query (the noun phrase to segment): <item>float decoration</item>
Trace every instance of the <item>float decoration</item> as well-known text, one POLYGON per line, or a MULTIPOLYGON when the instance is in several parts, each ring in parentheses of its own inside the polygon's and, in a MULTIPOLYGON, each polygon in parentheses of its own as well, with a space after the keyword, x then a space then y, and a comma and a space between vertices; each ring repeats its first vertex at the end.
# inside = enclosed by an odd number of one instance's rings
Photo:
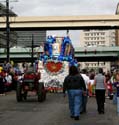
POLYGON ((48 36, 46 42, 44 44, 44 53, 41 55, 40 56, 39 60, 43 61, 44 66, 46 71, 51 75, 55 75, 59 74, 62 70, 63 66, 63 62, 65 61, 69 62, 69 66, 74 65, 78 64, 77 63, 75 59, 74 58, 74 49, 73 47, 70 39, 69 36, 59 38, 61 37, 56 38, 58 37, 56 37, 48 36))
POLYGON ((44 67, 48 74, 49 73, 51 75, 57 75, 62 72, 63 72, 64 66, 64 64, 60 61, 58 61, 54 60, 56 61, 52 60, 48 60, 44 65, 44 67))
POLYGON ((45 87, 49 90, 54 91, 58 90, 61 91, 62 89, 63 82, 65 77, 68 75, 69 67, 70 66, 74 65, 77 66, 77 60, 74 59, 74 49, 70 39, 69 36, 63 37, 56 37, 48 36, 46 42, 44 44, 44 53, 41 54, 39 58, 38 66, 37 66, 39 71, 41 72, 41 82, 42 80, 45 84, 45 87))

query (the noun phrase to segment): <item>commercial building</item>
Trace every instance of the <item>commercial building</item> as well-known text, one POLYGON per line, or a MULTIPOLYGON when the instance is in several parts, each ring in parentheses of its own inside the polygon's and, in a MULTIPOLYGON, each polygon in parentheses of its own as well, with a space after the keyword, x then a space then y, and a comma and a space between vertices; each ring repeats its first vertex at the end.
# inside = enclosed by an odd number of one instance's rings
MULTIPOLYGON (((41 30, 33 31, 28 31, 22 30, 24 31, 10 31, 10 36, 9 40, 11 41, 9 41, 10 47, 9 45, 10 49, 12 47, 40 47, 42 43, 46 41, 46 32, 45 30, 39 31, 41 30)), ((0 31, 0 48, 5 48, 6 50, 7 46, 6 33, 6 32, 7 31, 0 31)), ((4 6, 4 5, 0 3, 0 17, 4 17, 2 18, 6 19, 6 6, 4 6)), ((16 14, 11 10, 9 10, 9 23, 13 21, 15 21, 15 17, 18 15, 16 14), (13 17, 14 15, 14 20, 11 20, 10 17, 13 17)))
MULTIPOLYGON (((117 28, 116 33, 116 45, 119 46, 119 30, 117 28)), ((119 4, 118 2, 117 7, 115 14, 118 15, 119 15, 119 4)))
POLYGON ((80 42, 81 40, 80 46, 87 47, 98 47, 103 46, 101 47, 110 46, 115 46, 115 30, 81 30, 80 33, 80 42))
MULTIPOLYGON (((0 48, 6 48, 7 43, 6 40, 6 31, 0 31, 0 48)), ((11 31, 10 34, 10 40, 9 38, 10 42, 10 47, 14 46, 15 45, 16 45, 17 40, 16 42, 17 38, 16 32, 11 31)), ((0 2, 0 17, 4 17, 2 18, 6 19, 6 7, 2 4, 0 2)), ((9 18, 12 17, 16 17, 17 15, 11 10, 9 10, 9 18)))
POLYGON ((33 41, 33 46, 36 47, 42 46, 41 45, 42 43, 46 41, 46 31, 42 30, 44 31, 16 31, 17 35, 17 41, 16 46, 25 47, 32 47, 32 43, 33 41))
MULTIPOLYGON (((85 49, 88 49, 88 47, 94 47, 96 51, 96 47, 104 47, 115 46, 116 41, 115 38, 116 38, 115 35, 115 30, 82 30, 81 29, 79 38, 80 40, 80 45, 78 46, 83 47, 85 47, 85 49)), ((104 71, 110 70, 111 64, 111 62, 88 62, 88 59, 86 62, 82 62, 81 64, 81 68, 86 68, 91 69, 91 68, 95 69, 99 67, 101 67, 105 70, 104 71)))

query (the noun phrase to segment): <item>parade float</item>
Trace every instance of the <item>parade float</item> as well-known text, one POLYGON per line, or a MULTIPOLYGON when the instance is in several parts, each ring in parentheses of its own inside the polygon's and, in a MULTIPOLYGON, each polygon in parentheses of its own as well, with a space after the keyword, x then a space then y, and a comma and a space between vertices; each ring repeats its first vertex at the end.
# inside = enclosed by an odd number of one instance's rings
POLYGON ((75 58, 74 60, 74 49, 71 41, 69 37, 70 36, 62 37, 58 37, 48 36, 46 42, 44 44, 44 49, 43 53, 40 54, 39 58, 36 63, 37 68, 38 72, 42 73, 41 74, 41 77, 40 82, 43 82, 47 90, 51 92, 60 92, 62 91, 62 87, 64 79, 68 74, 69 66, 73 65, 77 65, 77 62, 75 58))

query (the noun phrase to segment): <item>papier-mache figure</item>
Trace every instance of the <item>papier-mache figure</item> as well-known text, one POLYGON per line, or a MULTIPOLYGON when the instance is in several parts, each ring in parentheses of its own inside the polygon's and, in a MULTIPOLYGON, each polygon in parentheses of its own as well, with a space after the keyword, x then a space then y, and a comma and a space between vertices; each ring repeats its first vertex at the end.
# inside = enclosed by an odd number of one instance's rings
POLYGON ((58 57, 60 54, 60 45, 61 47, 60 43, 53 43, 52 46, 52 55, 56 57, 58 57))
POLYGON ((62 42, 61 49, 61 55, 65 56, 69 56, 71 49, 71 41, 69 37, 67 36, 66 38, 65 36, 62 42))
POLYGON ((52 51, 53 47, 52 49, 52 44, 55 43, 56 39, 54 37, 50 36, 49 37, 48 35, 47 40, 44 46, 44 51, 46 55, 51 56, 52 56, 52 51))

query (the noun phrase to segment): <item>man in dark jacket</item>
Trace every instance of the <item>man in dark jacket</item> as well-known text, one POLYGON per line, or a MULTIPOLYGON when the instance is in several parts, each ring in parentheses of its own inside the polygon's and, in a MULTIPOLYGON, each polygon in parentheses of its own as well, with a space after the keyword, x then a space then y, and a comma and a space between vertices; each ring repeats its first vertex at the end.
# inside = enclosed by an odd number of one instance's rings
POLYGON ((85 83, 82 77, 79 73, 78 68, 75 66, 71 66, 69 69, 69 74, 65 79, 63 85, 63 91, 64 95, 66 90, 68 92, 69 106, 71 117, 72 118, 76 119, 74 120, 79 120, 80 114, 80 109, 82 101, 82 95, 83 91, 86 91, 86 88, 85 83))

